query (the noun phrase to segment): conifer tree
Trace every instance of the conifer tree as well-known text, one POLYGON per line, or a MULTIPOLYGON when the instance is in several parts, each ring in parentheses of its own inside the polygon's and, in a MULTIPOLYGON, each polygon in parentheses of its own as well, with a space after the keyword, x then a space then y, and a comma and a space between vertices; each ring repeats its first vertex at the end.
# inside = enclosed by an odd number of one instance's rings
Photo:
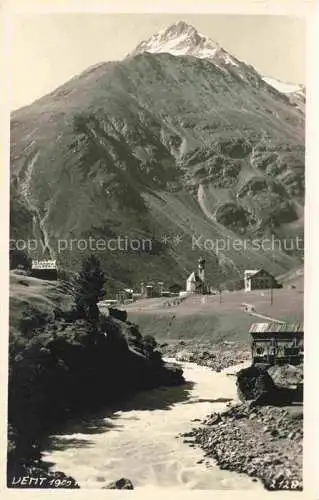
POLYGON ((93 254, 90 257, 83 261, 82 268, 75 280, 74 293, 74 297, 76 308, 80 315, 95 325, 96 326, 99 316, 98 302, 104 297, 104 291, 105 275, 101 268, 100 262, 93 254))

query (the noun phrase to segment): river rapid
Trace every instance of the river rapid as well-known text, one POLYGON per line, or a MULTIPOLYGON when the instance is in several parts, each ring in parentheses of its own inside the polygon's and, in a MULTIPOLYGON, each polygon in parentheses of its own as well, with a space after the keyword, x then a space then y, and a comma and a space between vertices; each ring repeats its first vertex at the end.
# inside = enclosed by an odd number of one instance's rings
POLYGON ((182 363, 186 385, 178 387, 162 388, 140 393, 112 409, 102 410, 97 414, 84 416, 80 419, 67 422, 60 434, 51 436, 46 449, 43 453, 43 460, 52 464, 52 470, 59 470, 75 478, 81 488, 101 488, 114 480, 125 477, 131 480, 135 489, 147 488, 210 489, 263 490, 261 484, 244 475, 219 469, 213 460, 205 458, 202 450, 190 446, 178 435, 189 431, 200 422, 193 419, 203 420, 209 413, 225 409, 227 402, 236 399, 235 378, 231 374, 245 365, 229 368, 219 373, 192 363, 182 363))

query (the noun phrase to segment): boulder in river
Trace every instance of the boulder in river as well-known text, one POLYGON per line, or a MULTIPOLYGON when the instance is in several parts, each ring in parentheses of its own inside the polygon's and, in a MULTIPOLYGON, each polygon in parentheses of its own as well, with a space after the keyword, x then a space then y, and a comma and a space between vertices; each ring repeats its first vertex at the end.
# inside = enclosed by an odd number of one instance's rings
POLYGON ((122 478, 118 480, 110 483, 106 486, 101 489, 126 489, 133 490, 134 488, 132 483, 129 479, 125 478, 122 478))
POLYGON ((173 363, 169 362, 171 363, 165 363, 162 369, 161 370, 161 381, 163 385, 171 386, 184 384, 185 380, 183 376, 183 370, 179 364, 173 363))
POLYGON ((276 397, 276 387, 271 377, 266 370, 257 366, 253 365, 249 367, 241 370, 237 374, 237 378, 236 385, 239 399, 243 402, 248 401, 253 401, 259 404, 268 404, 276 397))

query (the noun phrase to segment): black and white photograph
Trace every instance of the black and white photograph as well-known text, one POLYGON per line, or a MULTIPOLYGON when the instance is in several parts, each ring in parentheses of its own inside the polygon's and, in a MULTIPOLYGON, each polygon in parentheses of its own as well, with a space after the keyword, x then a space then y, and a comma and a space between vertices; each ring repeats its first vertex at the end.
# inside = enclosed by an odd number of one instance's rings
POLYGON ((136 490, 142 494, 155 489, 164 495, 191 490, 222 490, 271 495, 275 491, 303 492, 304 420, 304 231, 307 79, 306 70, 307 16, 205 13, 19 12, 11 18, 9 299, 6 489, 136 490))

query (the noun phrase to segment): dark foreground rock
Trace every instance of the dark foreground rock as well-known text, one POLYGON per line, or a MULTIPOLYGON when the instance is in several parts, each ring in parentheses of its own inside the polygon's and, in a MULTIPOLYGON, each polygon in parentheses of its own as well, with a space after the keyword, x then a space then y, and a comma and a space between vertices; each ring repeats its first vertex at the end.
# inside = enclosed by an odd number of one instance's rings
POLYGON ((221 468, 247 474, 253 478, 259 478, 267 490, 302 490, 303 418, 302 406, 279 407, 265 406, 251 407, 248 403, 231 407, 226 413, 210 415, 201 427, 186 434, 188 438, 192 437, 195 443, 205 451, 207 456, 213 457, 221 468))
POLYGON ((254 365, 243 369, 238 372, 236 381, 237 391, 239 398, 242 402, 246 401, 250 401, 266 403, 273 400, 276 389, 275 385, 271 377, 265 369, 264 369, 254 365))
POLYGON ((179 364, 171 363, 164 363, 164 369, 162 373, 162 381, 163 385, 168 386, 170 386, 181 385, 185 383, 185 380, 183 376, 183 371, 179 364))
POLYGON ((126 310, 122 310, 115 308, 109 307, 108 310, 111 317, 118 319, 124 322, 128 321, 127 320, 127 312, 126 310))
POLYGON ((106 486, 101 489, 122 489, 133 490, 134 488, 133 484, 132 483, 129 479, 125 478, 122 478, 118 480, 110 483, 106 486))
POLYGON ((295 367, 288 365, 267 367, 267 366, 252 365, 237 372, 237 378, 236 382, 238 397, 243 402, 248 401, 252 404, 263 405, 267 404, 272 405, 288 405, 294 402, 303 402, 303 388, 302 373, 303 369, 302 365, 295 367))

